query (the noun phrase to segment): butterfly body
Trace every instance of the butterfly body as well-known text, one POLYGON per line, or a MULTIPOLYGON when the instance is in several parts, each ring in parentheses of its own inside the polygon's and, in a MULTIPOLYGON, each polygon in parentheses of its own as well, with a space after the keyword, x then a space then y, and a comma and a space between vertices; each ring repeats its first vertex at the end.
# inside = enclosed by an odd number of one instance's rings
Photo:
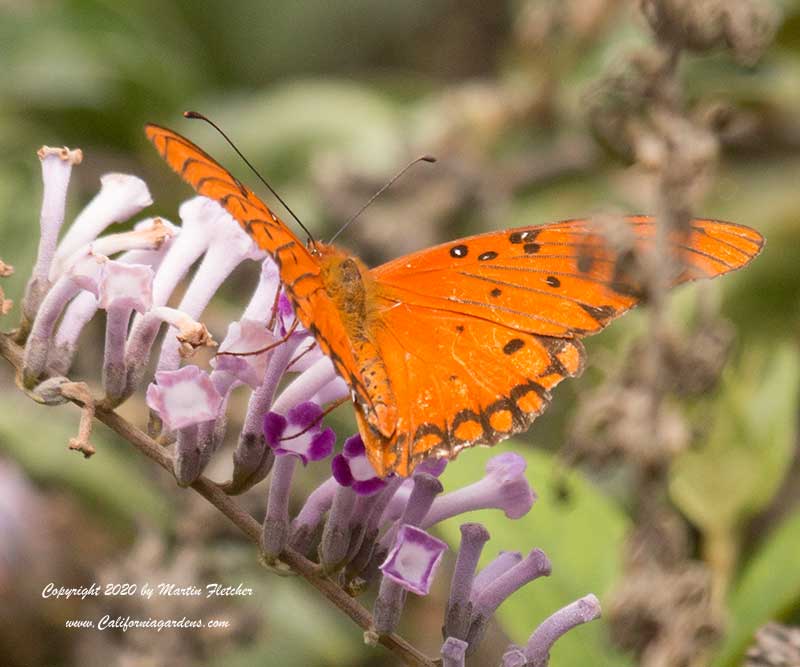
MULTIPOLYGON (((296 314, 350 387, 357 421, 370 460, 377 473, 408 475, 418 463, 430 457, 452 457, 466 447, 493 444, 527 428, 549 403, 554 385, 583 371, 586 356, 580 338, 595 333, 639 302, 646 290, 632 257, 655 251, 656 223, 649 216, 627 216, 621 226, 629 247, 624 252, 609 243, 607 231, 584 219, 487 233, 443 244, 396 259, 373 269, 342 249, 313 240, 305 246, 260 199, 193 143, 170 130, 148 124, 146 133, 172 168, 200 194, 220 202, 265 251, 271 253, 296 314)), ((761 250, 764 238, 751 228, 726 222, 698 219, 666 241, 676 272, 670 281, 673 286, 693 279, 714 277, 747 265, 761 250)))

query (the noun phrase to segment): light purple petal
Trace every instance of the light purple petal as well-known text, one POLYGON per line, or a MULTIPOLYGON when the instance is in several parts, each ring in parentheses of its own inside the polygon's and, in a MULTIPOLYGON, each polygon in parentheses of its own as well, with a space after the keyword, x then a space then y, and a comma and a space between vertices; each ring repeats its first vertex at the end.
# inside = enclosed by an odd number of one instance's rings
POLYGON ((152 268, 146 265, 125 263, 119 261, 109 260, 103 264, 100 275, 98 302, 99 307, 107 310, 113 306, 133 309, 141 313, 150 309, 152 305, 152 286, 154 275, 152 268))
POLYGON ((436 571, 447 548, 444 542, 432 536, 423 530, 407 524, 403 524, 398 531, 394 546, 380 568, 384 575, 405 589, 420 595, 428 594, 436 571))
POLYGON ((525 458, 514 452, 506 452, 497 455, 488 460, 485 468, 488 475, 495 478, 501 483, 505 483, 524 475, 527 465, 525 458))
POLYGON ((207 374, 194 365, 189 365, 175 371, 164 371, 156 373, 156 383, 151 383, 147 390, 146 398, 148 406, 157 412, 168 428, 173 430, 215 419, 218 415, 223 400, 207 374))
POLYGON ((276 336, 269 331, 263 322, 244 318, 240 321, 231 323, 225 338, 220 345, 219 352, 211 362, 215 370, 227 372, 248 385, 254 389, 260 385, 264 378, 269 358, 269 350, 258 354, 247 354, 243 356, 228 354, 219 354, 227 352, 248 353, 263 349, 277 341, 276 336))

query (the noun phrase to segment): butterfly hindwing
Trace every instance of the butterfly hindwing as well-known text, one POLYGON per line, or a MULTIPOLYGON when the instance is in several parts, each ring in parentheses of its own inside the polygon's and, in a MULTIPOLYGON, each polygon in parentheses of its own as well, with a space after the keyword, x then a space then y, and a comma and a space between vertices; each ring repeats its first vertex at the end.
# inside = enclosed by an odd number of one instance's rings
POLYGON ((564 378, 578 375, 584 367, 584 350, 580 341, 525 333, 475 318, 466 318, 444 311, 382 301, 382 320, 376 336, 399 408, 396 431, 390 439, 368 430, 367 442, 373 464, 379 472, 396 471, 405 476, 421 461, 432 456, 452 457, 464 448, 481 444, 493 444, 513 434, 526 430, 534 418, 543 411, 550 401, 550 390, 564 378))

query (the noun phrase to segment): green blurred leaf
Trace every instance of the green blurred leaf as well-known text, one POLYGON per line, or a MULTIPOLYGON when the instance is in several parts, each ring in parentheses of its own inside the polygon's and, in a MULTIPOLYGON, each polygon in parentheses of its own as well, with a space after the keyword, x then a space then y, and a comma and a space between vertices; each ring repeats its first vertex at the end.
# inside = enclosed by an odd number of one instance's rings
MULTIPOLYGON (((542 548, 553 563, 552 576, 528 585, 507 600, 498 611, 498 619, 515 642, 524 644, 537 625, 557 609, 590 592, 601 597, 610 590, 620 573, 622 542, 630 524, 621 509, 576 471, 560 471, 553 456, 515 443, 503 443, 503 450, 513 449, 528 461, 528 477, 539 496, 531 511, 519 520, 508 520, 500 511, 482 511, 460 516, 443 523, 438 529, 455 550, 460 537, 459 525, 468 521, 481 521, 492 535, 483 552, 482 565, 494 558, 500 550, 528 551, 536 547, 542 548)), ((557 643, 553 651, 553 664, 562 667, 608 666, 621 667, 627 661, 611 649, 606 640, 602 620, 579 628, 569 633, 557 643)), ((457 464, 450 464, 443 476, 444 489, 456 488, 476 481, 484 462, 499 452, 482 448, 463 453, 457 464)))
MULTIPOLYGON (((760 509, 771 499, 782 479, 791 457, 795 439, 795 416, 800 378, 798 353, 793 345, 785 344, 778 347, 767 362, 746 357, 739 369, 725 373, 720 395, 712 407, 711 425, 705 443, 697 449, 686 452, 675 461, 671 469, 670 492, 675 502, 690 519, 706 533, 717 534, 731 533, 746 518, 760 509)), ((704 421, 709 421, 709 415, 703 415, 704 421)))
POLYGON ((724 642, 714 663, 714 667, 733 667, 740 664, 742 653, 752 641, 754 633, 760 626, 773 619, 779 619, 800 601, 800 568, 798 564, 798 546, 800 542, 800 515, 795 513, 785 520, 773 533, 749 563, 730 597, 730 622, 724 642))

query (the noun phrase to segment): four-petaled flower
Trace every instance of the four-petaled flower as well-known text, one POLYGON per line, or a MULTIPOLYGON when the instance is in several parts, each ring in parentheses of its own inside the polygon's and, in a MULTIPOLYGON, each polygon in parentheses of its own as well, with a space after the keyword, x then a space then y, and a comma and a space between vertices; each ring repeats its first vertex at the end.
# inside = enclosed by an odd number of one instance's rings
POLYGON ((216 419, 222 403, 222 398, 205 372, 193 365, 187 365, 178 370, 157 372, 155 376, 156 381, 148 387, 146 395, 147 405, 157 413, 168 428, 174 430, 216 419))
POLYGON ((380 568, 384 575, 392 580, 405 589, 419 595, 427 595, 443 555, 448 546, 442 541, 423 530, 412 525, 404 524, 399 529, 394 546, 380 568))
POLYGON ((359 495, 372 495, 386 486, 386 480, 377 476, 366 455, 366 451, 360 434, 356 434, 346 440, 341 453, 335 456, 332 461, 332 468, 333 476, 340 485, 351 488, 359 495))
POLYGON ((266 441, 276 454, 290 454, 300 458, 304 465, 311 461, 323 459, 332 453, 335 442, 335 432, 330 428, 322 428, 323 409, 315 403, 308 401, 291 408, 285 416, 275 412, 268 412, 264 419, 264 433, 266 441))

